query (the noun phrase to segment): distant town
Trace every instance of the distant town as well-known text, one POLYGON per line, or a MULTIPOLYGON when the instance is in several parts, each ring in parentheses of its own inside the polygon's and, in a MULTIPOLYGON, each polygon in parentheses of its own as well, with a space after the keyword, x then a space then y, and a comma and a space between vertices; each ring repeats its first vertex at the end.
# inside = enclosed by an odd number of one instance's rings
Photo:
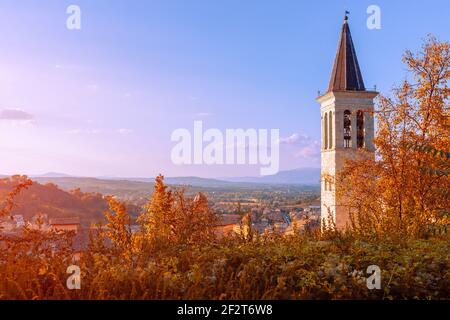
MULTIPOLYGON (((141 208, 149 199, 152 193, 153 183, 149 182, 117 179, 105 180, 91 178, 51 177, 33 177, 34 184, 26 193, 12 215, 0 218, 0 233, 7 235, 19 235, 24 227, 44 231, 67 231, 75 233, 74 244, 80 251, 88 244, 89 232, 97 228, 96 224, 103 221, 103 212, 107 209, 106 196, 111 195, 126 203, 133 218, 130 228, 132 232, 137 232, 139 227, 135 222, 141 208), (80 207, 80 213, 73 212, 73 207, 80 207), (25 205, 30 202, 35 205, 25 205), (27 212, 23 211, 26 206, 27 212)), ((210 180, 180 179, 172 178, 172 182, 178 183, 169 186, 173 188, 184 188, 188 196, 194 197, 199 193, 203 193, 207 196, 210 207, 218 218, 216 232, 218 236, 243 233, 245 221, 250 224, 253 231, 260 234, 275 233, 282 235, 320 227, 320 185, 260 184, 252 184, 241 182, 222 183, 218 180, 210 180)), ((4 192, 10 184, 16 183, 25 177, 14 176, 3 179, 0 190, 4 192)))

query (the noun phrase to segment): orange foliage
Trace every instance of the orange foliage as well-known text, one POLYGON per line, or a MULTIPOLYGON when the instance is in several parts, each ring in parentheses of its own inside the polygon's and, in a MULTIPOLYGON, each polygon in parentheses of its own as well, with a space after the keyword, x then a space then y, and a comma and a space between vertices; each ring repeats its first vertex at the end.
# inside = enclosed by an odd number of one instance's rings
POLYGON ((214 238, 214 228, 217 221, 217 216, 209 209, 207 197, 200 193, 194 198, 187 198, 183 189, 168 190, 167 186, 164 185, 164 177, 160 175, 156 178, 155 185, 155 189, 151 200, 137 221, 142 224, 143 230, 143 236, 152 246, 163 247, 180 244, 190 244, 210 240, 214 238))
POLYGON ((449 208, 448 192, 439 192, 450 188, 448 175, 444 174, 445 170, 430 175, 422 170, 423 165, 434 168, 448 167, 448 148, 450 144, 448 121, 449 115, 450 44, 446 42, 438 42, 434 37, 429 37, 424 44, 422 52, 416 55, 407 51, 403 59, 413 76, 414 82, 404 81, 400 87, 394 89, 393 98, 380 97, 377 114, 378 128, 375 143, 377 150, 377 159, 369 159, 363 155, 358 159, 347 162, 339 177, 341 185, 352 186, 344 190, 338 190, 345 198, 352 216, 353 228, 360 233, 367 234, 374 232, 377 234, 402 236, 407 235, 415 236, 424 235, 425 227, 437 224, 446 225, 450 221, 446 215, 441 215, 442 211, 449 208), (424 152, 419 148, 410 148, 414 146, 428 146, 432 149, 447 150, 444 157, 436 156, 436 152, 424 152))

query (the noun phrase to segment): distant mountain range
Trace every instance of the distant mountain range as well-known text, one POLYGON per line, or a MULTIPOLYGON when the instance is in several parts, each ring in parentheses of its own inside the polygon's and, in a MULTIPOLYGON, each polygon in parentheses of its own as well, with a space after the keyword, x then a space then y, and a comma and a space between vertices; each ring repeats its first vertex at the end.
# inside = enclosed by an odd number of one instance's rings
MULTIPOLYGON (((62 173, 52 172, 48 172, 48 173, 36 175, 33 174, 27 175, 29 178, 55 178, 72 177, 70 175, 62 173)), ((0 178, 6 178, 11 176, 9 175, 0 174, 0 178)))
MULTIPOLYGON (((227 181, 210 178, 203 178, 193 176, 189 177, 165 177, 165 183, 172 185, 186 185, 202 187, 214 187, 228 185, 235 185, 236 183, 231 182, 227 181)), ((117 181, 122 180, 137 182, 153 183, 156 178, 110 178, 104 177, 101 179, 117 181)))
MULTIPOLYGON (((165 182, 172 185, 187 185, 199 187, 248 187, 260 185, 319 185, 320 181, 320 168, 301 168, 292 170, 282 171, 274 175, 255 177, 226 177, 214 179, 215 178, 204 178, 192 176, 188 177, 166 177, 165 182)), ((35 179, 41 182, 52 182, 53 178, 59 180, 59 182, 84 179, 100 182, 101 181, 109 181, 136 182, 153 183, 155 178, 138 178, 116 177, 108 177, 88 178, 71 176, 67 174, 54 172, 50 172, 40 175, 30 175, 30 178, 35 179)), ((0 177, 7 177, 0 174, 0 177)))
POLYGON ((62 173, 54 172, 49 172, 44 174, 38 175, 30 175, 30 178, 56 178, 71 177, 70 175, 62 173))
POLYGON ((221 180, 233 182, 237 182, 271 184, 282 184, 305 185, 315 185, 320 183, 321 168, 300 168, 292 170, 285 171, 281 171, 274 175, 257 177, 244 177, 226 178, 222 178, 221 180))
MULTIPOLYGON (((255 177, 239 177, 207 178, 202 178, 193 176, 189 177, 166 177, 165 182, 169 184, 178 185, 187 185, 203 187, 229 186, 243 184, 249 185, 258 184, 271 185, 269 184, 296 185, 316 185, 320 184, 320 176, 321 168, 300 168, 292 170, 282 171, 274 175, 255 177)), ((121 180, 147 182, 153 182, 155 178, 122 178, 102 177, 102 179, 109 180, 121 180)))

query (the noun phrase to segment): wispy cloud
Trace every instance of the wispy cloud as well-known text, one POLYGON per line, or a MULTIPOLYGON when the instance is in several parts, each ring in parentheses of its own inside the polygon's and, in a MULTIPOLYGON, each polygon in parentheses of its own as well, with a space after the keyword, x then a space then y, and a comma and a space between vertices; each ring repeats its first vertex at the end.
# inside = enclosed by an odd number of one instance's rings
POLYGON ((66 131, 69 134, 75 135, 82 134, 90 134, 94 135, 102 133, 105 130, 99 129, 73 129, 66 131))
POLYGON ((133 133, 133 130, 124 128, 120 128, 122 129, 118 129, 117 132, 122 135, 127 135, 133 133))
POLYGON ((318 158, 320 155, 320 141, 314 139, 309 136, 304 134, 295 133, 285 138, 280 138, 280 144, 285 146, 293 153, 294 157, 299 158, 318 158))
POLYGON ((280 144, 294 144, 298 142, 301 138, 301 136, 297 133, 295 133, 285 138, 280 138, 280 144))
POLYGON ((320 156, 320 144, 318 141, 314 140, 311 144, 300 147, 299 148, 294 155, 295 157, 300 158, 316 158, 320 156))
POLYGON ((87 89, 92 92, 98 92, 100 88, 100 86, 96 83, 92 83, 88 85, 87 84, 87 89))
POLYGON ((55 66, 54 64, 54 69, 61 70, 76 70, 80 69, 80 67, 76 65, 68 64, 56 64, 55 66))
POLYGON ((134 132, 132 129, 122 128, 115 130, 106 130, 97 128, 91 129, 76 128, 65 131, 67 134, 76 135, 84 134, 85 135, 95 135, 103 133, 109 133, 107 134, 116 133, 122 135, 128 135, 133 133, 134 132))
POLYGON ((23 110, 18 108, 13 108, 15 109, 3 109, 0 113, 0 121, 6 121, 11 122, 15 124, 35 124, 35 116, 23 110))
POLYGON ((212 113, 204 112, 199 112, 201 113, 197 113, 196 116, 199 117, 209 117, 213 115, 212 113))
POLYGON ((0 119, 3 120, 15 120, 22 121, 33 120, 34 116, 31 114, 24 111, 20 109, 5 109, 0 112, 0 119))

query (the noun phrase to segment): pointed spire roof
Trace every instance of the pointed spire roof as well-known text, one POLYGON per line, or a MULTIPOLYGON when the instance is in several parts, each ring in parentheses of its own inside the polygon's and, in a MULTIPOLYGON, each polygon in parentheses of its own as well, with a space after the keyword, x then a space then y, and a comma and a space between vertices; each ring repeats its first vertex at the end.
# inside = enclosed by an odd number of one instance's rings
POLYGON ((329 83, 328 92, 335 91, 366 91, 357 58, 349 27, 348 22, 348 17, 346 12, 335 59, 330 81, 329 83))

